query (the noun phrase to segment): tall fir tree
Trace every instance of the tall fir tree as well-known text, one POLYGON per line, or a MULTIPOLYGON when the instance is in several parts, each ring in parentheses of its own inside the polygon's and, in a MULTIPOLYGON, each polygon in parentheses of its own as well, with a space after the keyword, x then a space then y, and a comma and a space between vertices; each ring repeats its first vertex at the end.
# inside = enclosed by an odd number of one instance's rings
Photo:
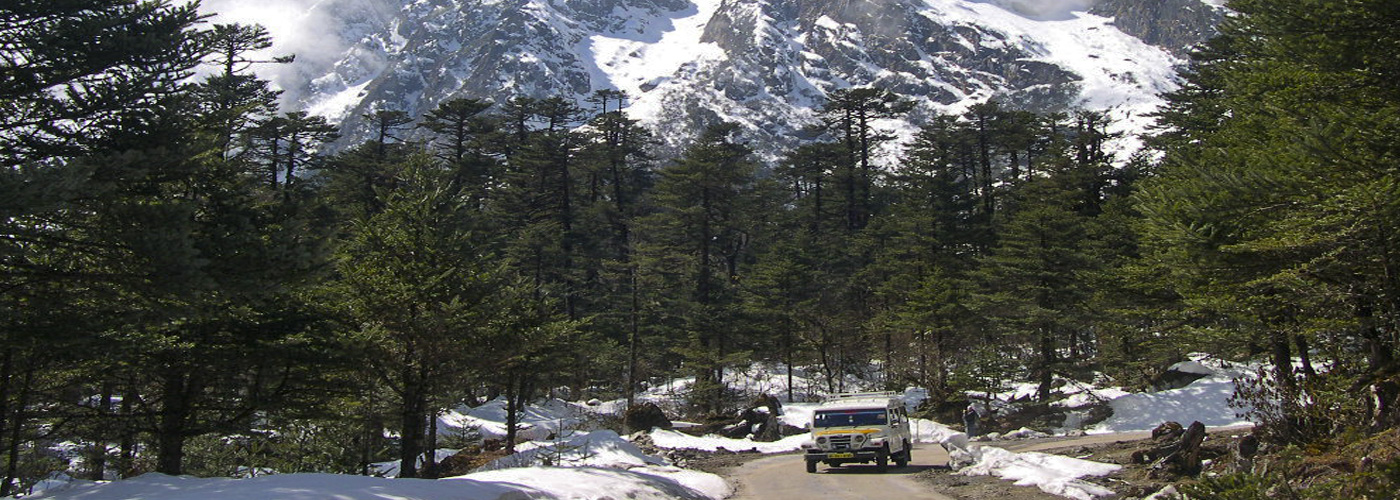
POLYGON ((1396 284, 1387 270, 1395 258, 1395 138, 1398 96, 1392 81, 1398 71, 1393 57, 1381 56, 1397 44, 1395 26, 1400 16, 1392 3, 1377 1, 1334 2, 1241 0, 1230 3, 1237 13, 1221 26, 1222 35, 1200 51, 1181 91, 1174 93, 1162 115, 1164 131, 1155 142, 1165 153, 1157 178, 1148 181, 1137 198, 1145 219, 1142 228, 1145 256, 1194 310, 1219 318, 1215 340, 1268 351, 1275 367, 1267 383, 1276 394, 1259 394, 1263 430, 1283 441, 1307 441, 1334 433, 1339 427, 1386 429, 1400 422, 1400 382, 1395 381, 1397 345, 1386 332, 1394 330, 1396 284), (1296 371, 1293 359, 1316 349, 1329 354, 1337 365, 1325 373, 1312 372, 1306 356, 1296 371), (1360 401, 1318 388, 1339 378, 1370 395, 1360 401), (1330 402, 1337 410, 1321 416, 1293 403, 1306 399, 1330 402))
POLYGON ((733 141, 736 125, 724 124, 711 127, 674 164, 661 170, 652 201, 658 211, 642 222, 646 229, 645 242, 640 252, 645 272, 662 285, 654 289, 668 310, 672 311, 671 324, 685 334, 688 341, 682 350, 696 377, 691 401, 703 411, 719 411, 723 406, 723 372, 735 356, 740 330, 737 290, 752 256, 752 239, 756 233, 752 217, 761 198, 756 162, 751 161, 749 148, 733 141))

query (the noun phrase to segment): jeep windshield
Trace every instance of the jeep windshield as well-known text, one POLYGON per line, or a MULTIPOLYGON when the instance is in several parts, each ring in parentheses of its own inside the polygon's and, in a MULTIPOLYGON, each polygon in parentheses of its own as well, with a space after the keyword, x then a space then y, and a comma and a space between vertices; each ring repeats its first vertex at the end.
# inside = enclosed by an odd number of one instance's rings
POLYGON ((882 409, 872 410, 839 410, 819 411, 814 414, 814 428, 836 427, 882 425, 887 423, 886 411, 882 409))

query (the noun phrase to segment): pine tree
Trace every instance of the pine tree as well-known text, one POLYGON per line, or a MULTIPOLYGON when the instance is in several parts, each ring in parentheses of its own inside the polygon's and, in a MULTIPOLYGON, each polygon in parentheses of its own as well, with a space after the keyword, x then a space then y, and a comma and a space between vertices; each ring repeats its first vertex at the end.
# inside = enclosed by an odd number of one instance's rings
POLYGON ((354 221, 349 239, 340 251, 339 278, 333 288, 345 314, 358 326, 354 334, 376 376, 396 395, 402 477, 418 477, 417 459, 423 452, 424 426, 447 391, 464 382, 470 362, 490 354, 471 349, 480 344, 498 319, 499 293, 507 283, 497 263, 486 253, 492 245, 478 229, 470 201, 456 192, 445 182, 451 175, 422 154, 408 157, 399 170, 397 187, 383 193, 383 209, 354 221))
MULTIPOLYGON (((641 378, 642 313, 634 248, 636 219, 644 213, 643 195, 652 183, 650 150, 655 141, 650 133, 620 111, 605 111, 591 120, 580 152, 587 193, 582 199, 584 218, 580 225, 584 232, 595 235, 592 239, 584 287, 600 298, 589 308, 601 316, 590 325, 605 335, 627 345, 626 397, 630 405, 641 378)), ((617 99, 620 105, 625 94, 599 91, 600 108, 606 110, 608 100, 617 99)))
POLYGON ((302 174, 316 167, 320 158, 317 154, 317 147, 338 138, 337 128, 319 116, 312 116, 302 111, 296 111, 266 118, 257 123, 248 133, 246 153, 263 166, 266 182, 270 187, 291 190, 297 185, 302 174))
POLYGON ((755 228, 749 218, 761 196, 754 163, 747 148, 732 141, 735 124, 712 126, 674 165, 661 170, 652 201, 659 212, 644 219, 646 245, 641 251, 646 274, 651 274, 665 286, 655 290, 675 316, 676 325, 690 340, 683 353, 697 375, 692 400, 702 411, 719 411, 723 405, 723 371, 735 355, 737 302, 735 292, 750 259, 755 228))
POLYGON ((266 29, 258 25, 216 24, 209 34, 213 62, 220 71, 195 86, 196 99, 207 107, 205 113, 214 130, 215 140, 226 157, 248 153, 245 134, 255 122, 266 119, 275 113, 280 92, 273 90, 268 82, 248 73, 249 68, 258 63, 291 62, 291 57, 265 60, 250 60, 250 52, 267 49, 272 46, 272 40, 266 29))
POLYGON ((51 157, 72 157, 91 150, 112 134, 123 130, 131 116, 158 111, 163 100, 178 92, 206 51, 205 38, 190 28, 201 18, 193 4, 176 5, 169 1, 103 0, 92 2, 56 2, 37 0, 17 0, 0 9, 0 52, 0 72, 7 76, 0 84, 0 99, 5 111, 0 116, 0 159, 9 168, 51 157))
POLYGON ((153 186, 151 173, 159 168, 138 160, 154 154, 151 139, 173 129, 177 138, 189 130, 175 114, 191 112, 184 100, 187 80, 205 52, 207 38, 193 27, 200 17, 194 6, 161 1, 42 2, 21 0, 0 6, 0 73, 6 75, 0 86, 0 150, 4 174, 0 174, 0 274, 6 284, 0 292, 0 310, 5 311, 3 372, 0 376, 0 439, 4 439, 7 467, 0 495, 8 494, 16 484, 20 449, 36 415, 30 410, 71 404, 62 393, 35 393, 40 382, 53 388, 93 387, 109 354, 125 355, 103 334, 149 310, 131 300, 128 286, 146 276, 131 269, 135 249, 103 223, 123 197, 153 186), (67 351, 66 360, 32 351, 34 334, 43 334, 45 350, 67 351), (56 370, 46 364, 60 361, 83 370, 56 370), (52 372, 57 378, 40 381, 34 375, 52 372))
POLYGON ((498 165, 490 144, 498 135, 497 124, 486 115, 491 106, 490 102, 463 98, 445 101, 436 108, 424 115, 422 126, 437 134, 438 158, 448 163, 455 172, 450 179, 452 189, 465 191, 479 210, 483 210, 488 193, 498 181, 497 174, 498 165))
POLYGON ((1076 199, 1082 196, 1063 175, 1028 182, 1018 194, 1017 207, 1003 228, 999 242, 982 261, 976 275, 982 291, 977 298, 975 308, 1024 351, 1040 402, 1048 402, 1055 372, 1063 370, 1087 349, 1092 350, 1092 339, 1081 334, 1088 322, 1087 309, 1090 293, 1084 274, 1099 268, 1099 259, 1091 239, 1093 220, 1072 210, 1076 199), (1069 359, 1062 358, 1062 352, 1069 352, 1069 359))
POLYGON ((1335 2, 1242 0, 1230 4, 1239 14, 1222 25, 1222 35, 1199 53, 1183 89, 1174 94, 1162 117, 1166 130, 1155 143, 1166 152, 1158 178, 1149 181, 1137 198, 1144 217, 1144 255, 1196 311, 1221 318, 1219 343, 1239 338, 1267 347, 1275 366, 1272 381, 1285 394, 1278 399, 1282 418, 1263 426, 1280 439, 1298 441, 1327 435, 1340 426, 1392 427, 1400 420, 1400 383, 1395 382, 1397 344, 1380 332, 1393 329, 1395 285, 1386 269, 1394 259, 1395 188, 1393 183, 1397 98, 1393 80, 1398 70, 1393 58, 1384 56, 1398 43, 1394 27, 1400 15, 1391 3, 1376 1, 1335 2), (1300 393, 1302 382, 1320 377, 1349 377, 1374 395, 1359 409, 1338 394, 1300 393), (1335 355, 1339 366, 1324 375, 1309 372, 1308 358, 1295 373, 1291 359, 1315 349, 1335 355), (1309 398, 1334 401, 1349 410, 1310 420, 1291 402, 1309 398), (1342 330, 1354 335, 1314 335, 1342 330))
POLYGON ((890 135, 877 129, 875 120, 900 116, 912 109, 912 102, 886 89, 874 88, 852 88, 833 91, 822 110, 827 126, 835 132, 845 149, 847 156, 839 178, 844 192, 848 229, 854 231, 866 226, 874 209, 873 191, 878 175, 878 167, 874 157, 877 145, 892 139, 890 135))

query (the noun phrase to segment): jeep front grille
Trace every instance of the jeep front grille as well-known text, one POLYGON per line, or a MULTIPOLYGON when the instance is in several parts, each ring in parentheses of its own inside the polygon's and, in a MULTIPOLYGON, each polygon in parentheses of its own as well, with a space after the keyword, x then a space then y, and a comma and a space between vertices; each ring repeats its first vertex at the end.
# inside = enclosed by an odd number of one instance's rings
POLYGON ((829 441, 832 450, 837 450, 852 449, 852 435, 833 435, 835 436, 830 436, 829 441))

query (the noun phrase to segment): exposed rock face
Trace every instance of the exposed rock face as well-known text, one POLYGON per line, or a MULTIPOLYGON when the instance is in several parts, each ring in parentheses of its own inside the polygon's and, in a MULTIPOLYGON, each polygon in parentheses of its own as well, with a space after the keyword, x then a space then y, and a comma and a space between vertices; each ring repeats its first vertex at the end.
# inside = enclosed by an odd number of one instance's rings
POLYGON ((1216 27, 1225 15, 1224 9, 1203 3, 1199 0, 1103 0, 1092 8, 1089 12, 1114 19, 1113 24, 1124 32, 1140 39, 1149 44, 1162 47, 1183 58, 1188 55, 1190 48, 1203 42, 1216 34, 1216 27))
POLYGON ((306 81, 289 88, 288 97, 317 113, 343 122, 344 142, 354 143, 369 135, 360 116, 375 109, 396 109, 417 117, 451 97, 479 97, 500 101, 518 95, 583 99, 598 89, 619 89, 631 95, 629 113, 654 128, 673 151, 704 127, 721 119, 738 123, 769 158, 805 135, 828 91, 853 86, 880 86, 911 97, 920 105, 904 126, 915 125, 929 113, 953 111, 995 97, 1012 107, 1042 112, 1082 106, 1104 109, 1143 107, 1175 84, 1172 68, 1186 48, 1210 35, 1221 11, 1201 0, 1103 0, 1086 12, 1090 0, 1064 0, 1058 12, 1035 6, 1045 3, 1012 0, 327 0, 322 14, 344 24, 333 42, 347 47, 335 63, 317 57, 300 67, 306 81))

